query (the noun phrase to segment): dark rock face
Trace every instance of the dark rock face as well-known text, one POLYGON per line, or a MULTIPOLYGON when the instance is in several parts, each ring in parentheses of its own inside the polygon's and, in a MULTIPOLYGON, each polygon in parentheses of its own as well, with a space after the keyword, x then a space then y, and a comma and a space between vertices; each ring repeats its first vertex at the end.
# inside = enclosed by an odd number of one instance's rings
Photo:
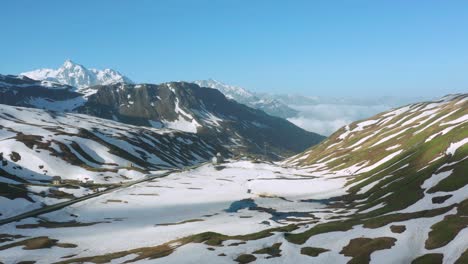
POLYGON ((168 123, 180 120, 195 124, 197 133, 210 141, 216 141, 223 145, 234 145, 238 151, 256 154, 262 154, 266 152, 268 156, 277 158, 299 152, 321 141, 324 137, 304 130, 281 118, 270 116, 262 111, 251 108, 228 99, 218 90, 209 88, 202 88, 195 84, 183 82, 174 82, 157 85, 149 84, 136 85, 124 84, 118 84, 106 86, 100 86, 97 93, 90 96, 86 105, 77 110, 110 119, 115 119, 119 121, 136 125, 152 126, 150 120, 154 122, 168 123))

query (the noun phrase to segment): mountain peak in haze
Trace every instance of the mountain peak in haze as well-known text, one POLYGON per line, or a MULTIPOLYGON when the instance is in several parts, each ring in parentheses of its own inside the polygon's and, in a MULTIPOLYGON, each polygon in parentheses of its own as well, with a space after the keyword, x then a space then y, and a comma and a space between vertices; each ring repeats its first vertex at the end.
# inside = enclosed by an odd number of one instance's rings
POLYGON ((210 78, 211 79, 194 81, 194 83, 198 84, 201 87, 206 87, 216 89, 220 91, 227 97, 230 99, 233 99, 237 101, 243 101, 247 98, 255 97, 255 95, 251 92, 241 87, 229 85, 214 79, 210 78))
POLYGON ((222 93, 228 98, 253 108, 259 109, 271 115, 280 117, 284 118, 288 118, 296 116, 298 112, 279 101, 275 99, 267 98, 263 95, 252 92, 238 86, 234 86, 226 84, 214 79, 209 79, 205 80, 198 80, 193 82, 201 87, 213 88, 218 90, 222 93))
POLYGON ((22 73, 20 74, 35 80, 45 80, 65 84, 76 87, 78 91, 88 95, 95 93, 95 89, 89 89, 90 86, 99 85, 105 85, 117 83, 133 83, 130 79, 117 71, 110 69, 105 69, 101 70, 95 69, 89 69, 80 64, 76 63, 70 59, 67 59, 59 69, 50 69, 44 68, 22 73))

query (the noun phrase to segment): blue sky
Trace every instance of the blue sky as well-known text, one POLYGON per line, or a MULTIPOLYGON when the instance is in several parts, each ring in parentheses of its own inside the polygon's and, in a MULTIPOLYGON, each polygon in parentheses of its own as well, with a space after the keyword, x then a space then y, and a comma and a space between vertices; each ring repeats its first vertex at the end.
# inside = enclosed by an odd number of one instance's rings
POLYGON ((400 96, 434 96, 468 91, 468 1, 303 1, 165 0, 153 1, 149 0, 49 1, 4 0, 1 4, 0 74, 13 74, 42 67, 59 67, 67 57, 88 67, 113 68, 140 82, 160 82, 176 80, 191 80, 213 78, 260 92, 297 93, 310 95, 347 96, 389 95, 400 96))

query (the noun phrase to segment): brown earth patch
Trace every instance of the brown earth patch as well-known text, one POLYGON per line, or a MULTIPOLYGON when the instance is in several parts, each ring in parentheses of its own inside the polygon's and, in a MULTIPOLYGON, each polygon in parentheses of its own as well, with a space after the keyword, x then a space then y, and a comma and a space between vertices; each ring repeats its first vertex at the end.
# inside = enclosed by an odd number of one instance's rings
POLYGON ((103 202, 104 204, 111 203, 128 203, 128 201, 125 201, 117 199, 110 199, 106 200, 105 202, 103 202))
POLYGON ((244 264, 252 262, 256 260, 257 259, 254 255, 248 254, 242 254, 240 255, 235 259, 234 260, 239 263, 244 264))
POLYGON ((406 230, 406 226, 402 225, 392 225, 391 227, 390 225, 390 230, 394 233, 402 233, 406 230))
POLYGON ((303 247, 300 252, 301 254, 306 255, 313 257, 316 257, 322 253, 329 251, 328 249, 313 247, 303 247))
POLYGON ((40 228, 38 227, 49 228, 59 228, 76 227, 89 226, 101 223, 105 223, 103 222, 97 222, 83 223, 75 221, 62 222, 44 221, 40 220, 37 224, 30 224, 16 225, 16 228, 21 229, 40 228))
POLYGON ((340 253, 352 258, 347 264, 362 264, 370 262, 370 255, 374 252, 379 250, 388 249, 395 245, 396 239, 391 237, 381 237, 377 238, 359 238, 351 239, 348 245, 344 247, 340 253))
POLYGON ((67 243, 58 243, 58 240, 54 239, 50 239, 49 237, 43 236, 41 237, 37 237, 24 240, 12 243, 6 245, 0 246, 0 251, 3 250, 15 247, 22 246, 23 246, 23 249, 28 250, 42 249, 46 248, 50 248, 55 246, 65 248, 74 248, 78 246, 73 244, 67 243))
POLYGON ((10 155, 9 154, 11 160, 14 162, 16 162, 20 160, 21 160, 21 158, 20 154, 14 151, 12 151, 10 155))
POLYGON ((204 221, 203 219, 192 219, 188 220, 185 220, 180 222, 172 223, 165 223, 157 224, 154 226, 167 226, 178 225, 188 223, 204 221))

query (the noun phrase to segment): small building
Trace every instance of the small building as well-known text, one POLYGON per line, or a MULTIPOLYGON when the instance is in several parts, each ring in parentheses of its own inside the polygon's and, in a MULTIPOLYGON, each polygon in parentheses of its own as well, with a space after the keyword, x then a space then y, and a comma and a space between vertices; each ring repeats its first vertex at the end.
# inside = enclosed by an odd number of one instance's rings
POLYGON ((93 185, 94 183, 94 181, 92 180, 86 180, 85 184, 88 185, 93 185))
POLYGON ((212 164, 216 165, 219 164, 223 163, 224 161, 224 159, 222 155, 220 154, 222 153, 217 153, 216 156, 215 155, 212 159, 212 164))
POLYGON ((53 176, 52 179, 52 184, 55 185, 60 185, 62 182, 62 180, 60 176, 53 176))

